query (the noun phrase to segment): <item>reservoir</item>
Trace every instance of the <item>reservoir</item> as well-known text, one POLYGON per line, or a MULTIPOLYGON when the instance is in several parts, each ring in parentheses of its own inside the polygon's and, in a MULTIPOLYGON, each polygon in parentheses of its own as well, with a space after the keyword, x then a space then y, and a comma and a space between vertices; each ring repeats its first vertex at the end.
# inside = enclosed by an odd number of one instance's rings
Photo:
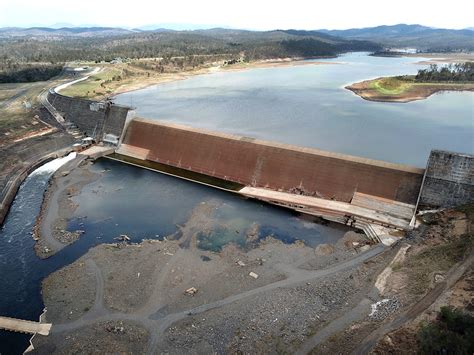
POLYGON ((185 80, 161 84, 116 96, 115 102, 135 107, 138 116, 157 119, 202 128, 370 158, 411 165, 424 168, 430 151, 433 148, 473 154, 474 150, 473 136, 474 128, 474 92, 448 92, 436 94, 424 100, 407 103, 394 103, 372 102, 364 100, 343 87, 352 83, 382 76, 413 74, 427 65, 416 64, 424 58, 373 57, 363 53, 350 53, 332 59, 316 60, 332 64, 264 68, 236 71, 226 71, 192 77, 185 80))

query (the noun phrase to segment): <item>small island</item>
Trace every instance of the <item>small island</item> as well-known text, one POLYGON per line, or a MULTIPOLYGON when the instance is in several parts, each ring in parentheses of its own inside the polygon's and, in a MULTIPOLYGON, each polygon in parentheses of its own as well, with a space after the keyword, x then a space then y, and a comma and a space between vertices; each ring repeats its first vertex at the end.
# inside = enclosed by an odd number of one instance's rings
POLYGON ((474 61, 439 67, 434 63, 427 69, 419 70, 416 75, 410 75, 390 77, 382 77, 353 84, 345 87, 350 90, 364 99, 369 101, 392 102, 407 102, 424 99, 437 92, 446 91, 474 91, 474 61))

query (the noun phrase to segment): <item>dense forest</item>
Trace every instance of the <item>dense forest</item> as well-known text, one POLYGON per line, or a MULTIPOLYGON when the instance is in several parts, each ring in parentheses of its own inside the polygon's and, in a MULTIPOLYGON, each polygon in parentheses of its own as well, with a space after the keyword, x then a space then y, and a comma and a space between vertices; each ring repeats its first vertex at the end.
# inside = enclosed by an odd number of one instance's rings
POLYGON ((21 66, 0 72, 0 83, 20 83, 40 81, 50 80, 49 79, 60 74, 63 68, 63 65, 30 65, 28 66, 21 66))
POLYGON ((161 58, 206 56, 211 57, 219 56, 226 60, 241 58, 247 61, 270 58, 335 56, 340 53, 350 51, 371 51, 380 49, 380 46, 369 41, 347 40, 313 31, 269 31, 263 32, 238 30, 212 29, 210 30, 146 32, 112 36, 76 37, 13 37, 0 39, 0 73, 11 77, 16 71, 21 78, 34 78, 26 73, 35 74, 46 73, 45 67, 49 66, 51 75, 56 65, 74 61, 110 61, 117 57, 133 59, 146 58, 161 58), (38 64, 38 72, 32 71, 31 65, 38 64))
POLYGON ((415 80, 419 82, 474 82, 474 62, 467 62, 463 63, 450 64, 446 66, 439 66, 435 64, 430 65, 428 69, 419 70, 417 75, 415 76, 415 80))

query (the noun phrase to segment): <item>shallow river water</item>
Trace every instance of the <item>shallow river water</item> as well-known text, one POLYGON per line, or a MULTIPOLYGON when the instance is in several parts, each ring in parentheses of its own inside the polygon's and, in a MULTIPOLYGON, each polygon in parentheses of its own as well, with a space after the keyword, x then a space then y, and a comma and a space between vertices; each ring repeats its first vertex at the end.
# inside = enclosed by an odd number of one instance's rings
POLYGON ((414 74, 425 65, 415 64, 424 58, 394 58, 369 56, 365 53, 353 53, 321 61, 341 64, 311 65, 257 69, 232 72, 220 72, 192 77, 186 80, 161 84, 133 92, 118 95, 114 102, 135 107, 138 116, 185 124, 186 125, 304 146, 393 162, 425 167, 430 150, 435 148, 474 154, 474 92, 447 92, 433 95, 427 99, 408 103, 367 102, 343 87, 349 84, 381 76, 408 74, 414 74))

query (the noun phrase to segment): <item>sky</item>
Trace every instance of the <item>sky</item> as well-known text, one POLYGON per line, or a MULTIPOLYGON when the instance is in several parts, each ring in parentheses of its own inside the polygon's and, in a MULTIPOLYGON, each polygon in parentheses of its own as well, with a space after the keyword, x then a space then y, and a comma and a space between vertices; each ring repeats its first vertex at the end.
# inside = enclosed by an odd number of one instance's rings
POLYGON ((459 29, 474 26, 473 6, 470 0, 456 0, 452 7, 441 5, 433 0, 399 0, 395 1, 373 0, 293 0, 289 1, 277 0, 159 0, 82 0, 78 1, 56 0, 0 0, 0 27, 9 27, 51 26, 55 24, 71 24, 75 26, 94 25, 132 28, 148 25, 177 23, 200 25, 200 27, 223 27, 259 30, 284 29, 341 29, 405 23, 410 24, 420 24, 434 27, 459 29))

